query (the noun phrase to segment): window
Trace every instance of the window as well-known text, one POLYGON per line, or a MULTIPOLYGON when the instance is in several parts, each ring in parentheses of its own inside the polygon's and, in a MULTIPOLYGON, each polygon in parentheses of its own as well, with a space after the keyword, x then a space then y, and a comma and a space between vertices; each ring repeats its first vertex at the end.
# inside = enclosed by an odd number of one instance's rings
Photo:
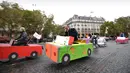
POLYGON ((81 26, 82 26, 81 22, 80 25, 81 26))
POLYGON ((84 24, 81 25, 84 26, 84 24))

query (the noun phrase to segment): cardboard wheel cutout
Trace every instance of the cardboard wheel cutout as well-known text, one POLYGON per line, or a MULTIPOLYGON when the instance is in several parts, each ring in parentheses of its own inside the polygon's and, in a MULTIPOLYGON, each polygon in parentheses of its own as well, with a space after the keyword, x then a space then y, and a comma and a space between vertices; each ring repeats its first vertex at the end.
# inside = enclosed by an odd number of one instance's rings
POLYGON ((17 59, 18 58, 18 54, 16 53, 11 53, 9 56, 9 61, 13 61, 17 59))
POLYGON ((37 58, 38 56, 37 52, 32 52, 31 54, 31 58, 37 58))
POLYGON ((88 55, 89 58, 91 54, 91 50, 89 48, 87 51, 88 55))
POLYGON ((69 54, 65 54, 62 58, 62 64, 64 65, 68 65, 70 61, 70 55, 69 54))

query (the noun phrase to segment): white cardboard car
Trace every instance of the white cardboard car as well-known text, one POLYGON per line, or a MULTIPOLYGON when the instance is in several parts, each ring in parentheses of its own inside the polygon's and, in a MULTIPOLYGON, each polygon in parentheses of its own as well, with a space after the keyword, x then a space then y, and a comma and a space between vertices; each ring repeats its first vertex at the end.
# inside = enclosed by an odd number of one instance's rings
POLYGON ((100 46, 106 46, 107 44, 106 45, 106 41, 105 37, 99 37, 97 41, 97 44, 100 46))

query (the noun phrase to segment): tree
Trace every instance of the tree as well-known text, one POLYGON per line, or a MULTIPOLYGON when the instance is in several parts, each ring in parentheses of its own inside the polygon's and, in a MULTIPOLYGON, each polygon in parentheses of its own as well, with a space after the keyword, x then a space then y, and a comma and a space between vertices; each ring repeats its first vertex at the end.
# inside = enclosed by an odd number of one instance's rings
POLYGON ((2 22, 1 25, 5 25, 3 27, 4 29, 8 29, 9 35, 11 36, 13 32, 13 31, 17 29, 16 27, 18 27, 18 24, 21 19, 20 19, 22 15, 21 14, 20 9, 17 3, 14 3, 14 4, 4 1, 1 3, 0 2, 0 6, 4 9, 2 11, 1 9, 0 17, 2 22))
POLYGON ((16 3, 11 3, 6 1, 2 1, 4 2, 0 3, 1 8, 4 8, 0 10, 0 29, 3 29, 5 32, 7 28, 8 30, 8 32, 11 37, 12 33, 17 33, 19 29, 19 27, 25 27, 26 30, 29 35, 31 35, 36 32, 41 34, 46 37, 49 37, 47 36, 51 33, 53 33, 53 35, 57 34, 61 35, 59 34, 63 35, 64 29, 62 29, 62 26, 58 25, 55 24, 53 18, 54 20, 54 16, 53 15, 47 16, 45 16, 47 15, 39 10, 32 10, 34 11, 29 10, 25 10, 22 8, 16 3))
POLYGON ((0 10, 0 27, 1 25, 4 31, 4 29, 8 29, 8 30, 10 37, 15 30, 16 32, 20 29, 18 28, 22 26, 26 28, 27 32, 31 34, 35 32, 41 33, 41 29, 43 28, 43 22, 46 22, 43 20, 45 20, 44 18, 45 14, 42 14, 40 10, 36 10, 32 11, 28 10, 24 10, 22 7, 21 9, 17 3, 11 3, 6 1, 2 1, 4 2, 0 3, 0 5, 3 9, 4 10, 0 10))
POLYGON ((55 25, 53 31, 53 35, 64 35, 65 32, 63 26, 59 25, 55 25))
POLYGON ((122 32, 126 33, 126 37, 128 34, 129 31, 130 33, 130 17, 119 17, 119 18, 115 20, 116 26, 117 28, 115 29, 119 31, 117 33, 118 35, 122 32))
POLYGON ((23 21, 22 26, 26 28, 28 33, 33 34, 35 32, 41 33, 42 31, 41 30, 43 27, 44 19, 42 13, 38 10, 31 11, 27 10, 25 10, 24 9, 23 14, 22 20, 23 18, 22 23, 23 21), (33 29, 33 30, 32 31, 32 29, 33 29))
POLYGON ((55 26, 54 21, 53 22, 54 16, 52 14, 49 18, 48 16, 44 24, 44 25, 43 29, 44 27, 43 33, 44 37, 48 37, 48 35, 52 32, 53 32, 55 26))
POLYGON ((107 21, 105 22, 103 23, 105 24, 101 25, 100 30, 100 34, 102 35, 109 35, 107 34, 112 35, 114 36, 116 33, 115 29, 115 25, 114 22, 107 21), (108 29, 107 28, 108 33, 106 34, 105 34, 106 30, 107 27, 108 29))

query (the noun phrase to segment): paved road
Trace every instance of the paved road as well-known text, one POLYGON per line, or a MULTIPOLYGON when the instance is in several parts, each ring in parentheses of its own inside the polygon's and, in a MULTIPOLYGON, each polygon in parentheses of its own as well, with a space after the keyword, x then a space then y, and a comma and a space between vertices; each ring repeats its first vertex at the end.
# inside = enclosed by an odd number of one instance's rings
POLYGON ((53 62, 45 56, 42 56, 34 60, 28 59, 21 59, 13 63, 12 64, 8 62, 2 63, 0 65, 0 73, 130 73, 130 43, 128 44, 117 44, 113 41, 110 41, 106 44, 108 44, 108 46, 103 48, 104 47, 96 49, 90 58, 84 58, 73 61, 68 65, 66 66, 62 66, 61 64, 57 64, 53 62))

